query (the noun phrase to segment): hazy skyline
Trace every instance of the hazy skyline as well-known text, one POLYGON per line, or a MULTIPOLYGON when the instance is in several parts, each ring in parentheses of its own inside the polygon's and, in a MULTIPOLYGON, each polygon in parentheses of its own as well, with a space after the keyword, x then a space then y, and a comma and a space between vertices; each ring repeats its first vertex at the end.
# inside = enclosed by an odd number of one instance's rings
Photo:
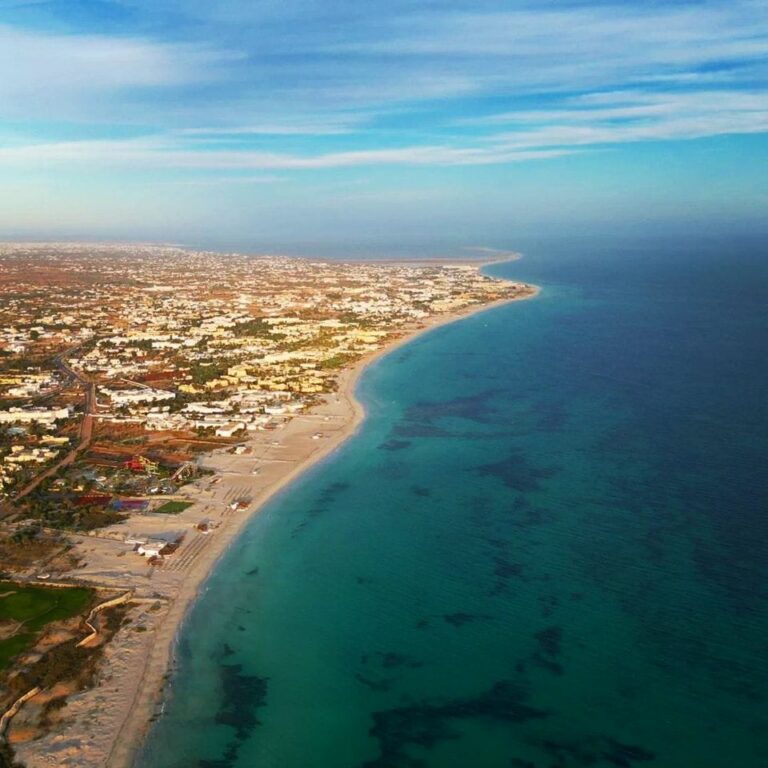
POLYGON ((426 2, 230 2, 0 0, 0 237, 100 237, 270 244, 284 242, 436 243, 495 246, 538 231, 639 230, 755 231, 764 227, 768 205, 768 4, 751 0, 728 2, 426 2))

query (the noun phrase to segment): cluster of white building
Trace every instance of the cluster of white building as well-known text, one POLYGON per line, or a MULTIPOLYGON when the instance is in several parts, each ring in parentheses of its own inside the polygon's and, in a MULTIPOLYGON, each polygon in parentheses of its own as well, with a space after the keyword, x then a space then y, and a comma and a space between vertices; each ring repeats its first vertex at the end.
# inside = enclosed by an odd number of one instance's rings
MULTIPOLYGON (((40 465, 58 457, 60 449, 51 445, 38 445, 33 447, 21 445, 11 445, 10 453, 4 456, 0 464, 0 491, 7 489, 16 481, 16 477, 25 465, 34 464, 40 465)), ((68 442, 64 437, 55 442, 68 442)))
POLYGON ((112 389, 105 387, 100 387, 98 391, 109 398, 111 404, 116 407, 128 407, 139 404, 151 403, 171 400, 175 399, 176 394, 167 390, 157 389, 150 387, 142 387, 127 389, 112 389))
MULTIPOLYGON (((475 267, 455 265, 338 264, 271 256, 259 257, 186 251, 172 247, 64 244, 58 245, 0 245, 0 271, 10 276, 0 315, 0 349, 16 354, 30 351, 40 339, 48 342, 43 349, 59 352, 66 346, 69 364, 99 383, 97 410, 100 418, 139 423, 151 430, 211 430, 220 437, 278 426, 319 396, 334 390, 336 373, 351 359, 377 348, 394 333, 424 317, 496 297, 502 284, 481 275, 475 267), (25 265, 28 258, 47 265, 53 275, 64 268, 69 279, 81 273, 83 280, 52 280, 42 301, 27 299, 40 287, 25 265), (125 263, 131 264, 131 282, 125 283, 125 263)), ((50 431, 61 420, 72 417, 71 408, 28 407, 0 409, 0 424, 42 424, 50 431)), ((59 374, 31 371, 12 381, 0 379, 3 394, 27 399, 56 388, 59 374)), ((13 453, 44 462, 52 449, 31 441, 38 453, 13 453)))
POLYGON ((13 445, 10 450, 10 454, 3 458, 3 463, 7 464, 44 463, 56 457, 59 453, 59 449, 51 447, 28 447, 21 445, 13 445))
POLYGON ((145 427, 150 430, 172 430, 211 429, 218 437, 230 437, 242 431, 253 431, 269 429, 282 424, 285 419, 302 410, 305 406, 303 402, 294 398, 289 392, 269 392, 245 391, 215 402, 194 402, 187 405, 179 412, 171 414, 169 406, 152 408, 146 413, 145 427))
POLYGON ((125 543, 132 547, 138 554, 147 558, 159 557, 165 548, 169 546, 178 546, 185 536, 185 531, 174 531, 170 532, 147 534, 129 534, 125 539, 125 543))
POLYGON ((0 376, 0 386, 8 387, 2 393, 5 397, 21 398, 33 397, 53 391, 60 383, 59 377, 53 372, 25 372, 17 374, 0 376))
POLYGON ((56 421, 70 418, 72 414, 72 410, 68 407, 47 408, 43 407, 21 408, 16 407, 5 410, 0 410, 0 423, 15 423, 24 424, 39 423, 48 426, 54 425, 56 421))

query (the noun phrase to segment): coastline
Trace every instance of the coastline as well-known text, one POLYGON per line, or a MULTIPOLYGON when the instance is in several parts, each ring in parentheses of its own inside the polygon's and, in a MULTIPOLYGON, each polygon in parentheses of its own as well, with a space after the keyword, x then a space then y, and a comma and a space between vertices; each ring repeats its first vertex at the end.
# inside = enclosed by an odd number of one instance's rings
MULTIPOLYGON (((224 480, 217 488, 219 493, 249 485, 255 494, 247 513, 227 517, 213 534, 206 538, 205 547, 165 597, 165 609, 151 615, 145 606, 153 599, 149 593, 140 602, 145 604, 142 617, 148 624, 146 635, 140 642, 134 638, 129 641, 133 646, 109 674, 110 691, 105 693, 99 686, 80 695, 81 722, 64 730, 69 731, 86 723, 101 733, 88 745, 80 745, 67 764, 84 768, 101 765, 111 768, 133 768, 166 692, 169 673, 173 668, 177 640, 190 609, 203 590, 206 581, 231 545, 266 504, 310 469, 331 456, 358 432, 366 417, 365 407, 356 396, 357 383, 369 367, 407 344, 436 329, 468 317, 517 301, 539 296, 540 287, 528 286, 532 291, 524 295, 472 306, 459 311, 433 317, 418 326, 410 328, 381 348, 363 357, 339 373, 337 394, 327 398, 327 402, 294 419, 297 426, 282 441, 294 445, 289 459, 264 458, 275 476, 264 484, 262 475, 258 481, 242 470, 218 469, 216 475, 224 480), (321 440, 308 440, 314 430, 324 429, 329 420, 338 426, 321 440), (106 704, 110 712, 102 713, 106 704)), ((20 745, 19 756, 30 767, 59 764, 63 755, 59 750, 40 749, 41 743, 36 741, 34 753, 27 754, 27 745, 20 745)), ((264 442, 252 438, 245 443, 251 448, 274 453, 264 442)), ((70 734, 60 734, 50 740, 63 749, 70 734)), ((119 656, 121 639, 129 630, 123 629, 113 641, 118 647, 112 651, 119 656)), ((509 260, 505 259, 478 264, 478 269, 488 264, 509 260)), ((183 548, 176 557, 183 557, 183 548)))

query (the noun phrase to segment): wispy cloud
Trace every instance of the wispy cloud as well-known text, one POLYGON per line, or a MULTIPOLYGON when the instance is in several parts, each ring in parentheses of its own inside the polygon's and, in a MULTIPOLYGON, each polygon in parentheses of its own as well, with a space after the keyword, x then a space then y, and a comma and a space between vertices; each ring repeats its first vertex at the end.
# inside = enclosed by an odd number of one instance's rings
POLYGON ((67 104, 73 97, 80 110, 101 114, 102 96, 133 91, 120 119, 140 120, 159 128, 206 126, 216 130, 241 130, 252 134, 297 135, 303 131, 324 135, 344 132, 352 111, 366 109, 371 115, 426 102, 438 102, 437 113, 466 111, 467 99, 490 98, 511 101, 532 94, 569 94, 654 82, 697 87, 725 81, 734 88, 764 86, 768 77, 768 4, 754 0, 696 3, 569 3, 566 7, 529 5, 513 11, 502 1, 413 3, 393 2, 384 13, 363 3, 296 2, 264 3, 236 0, 218 3, 135 0, 130 5, 146 23, 122 37, 100 34, 43 34, 9 26, 0 27, 0 74, 0 110, 41 112, 36 105, 46 100, 49 114, 73 115, 67 104), (161 96, 163 89, 179 86, 172 101, 161 96), (160 19, 172 18, 176 25, 163 33, 160 19), (338 112, 346 118, 334 126, 338 112))
POLYGON ((371 118, 363 112, 356 114, 305 115, 290 115, 281 120, 255 122, 245 125, 238 124, 219 126, 184 127, 176 132, 181 136, 197 137, 205 139, 209 137, 236 138, 255 136, 333 136, 349 134, 362 129, 371 118))
POLYGON ((478 93, 528 93, 544 89, 558 93, 660 77, 683 82, 695 75, 699 80, 717 78, 722 71, 758 66, 764 69, 768 52, 768 5, 750 0, 736 0, 730 3, 585 4, 561 8, 477 11, 458 8, 433 12, 416 11, 388 21, 380 33, 361 40, 333 41, 328 48, 359 55, 378 56, 413 74, 433 70, 455 72, 457 65, 478 93))
POLYGON ((497 126, 526 123, 532 124, 575 123, 593 123, 627 121, 653 121, 681 115, 692 116, 728 116, 736 128, 744 117, 748 123, 751 118, 768 110, 768 92, 705 90, 690 92, 652 92, 637 90, 598 92, 560 100, 555 108, 534 110, 524 109, 459 120, 460 125, 497 126))
POLYGON ((0 24, 0 118, 26 121, 24 140, 0 146, 0 164, 208 170, 297 170, 386 165, 475 165, 548 159, 598 146, 768 132, 768 4, 754 0, 724 2, 586 3, 526 5, 513 9, 499 0, 434 0, 426 5, 394 0, 385 14, 366 4, 312 0, 289 2, 132 0, 130 6, 141 23, 121 34, 44 32, 0 24), (56 121, 87 125, 90 129, 56 134, 56 121), (144 138, 114 140, 129 125, 144 138))
POLYGON ((533 148, 576 147, 644 141, 683 140, 730 134, 762 133, 768 131, 768 93, 750 92, 706 91, 691 93, 652 93, 626 91, 592 94, 564 100, 557 108, 540 110, 521 110, 477 118, 468 122, 481 126, 507 129, 485 136, 485 140, 499 148, 527 150, 533 148))
POLYGON ((205 187, 227 187, 243 185, 245 186, 254 185, 268 185, 278 183, 285 181, 285 177, 277 175, 263 175, 235 175, 189 178, 177 178, 164 180, 162 183, 174 186, 182 186, 186 188, 190 186, 205 187))
POLYGON ((92 168, 115 168, 152 169, 165 168, 199 170, 304 170, 383 165, 468 165, 504 162, 519 162, 562 156, 567 150, 530 150, 437 146, 414 146, 397 149, 367 150, 323 153, 314 155, 305 155, 238 150, 214 150, 198 151, 161 139, 59 142, 0 148, 0 165, 36 167, 49 167, 53 164, 62 165, 85 165, 92 168))
MULTIPOLYGON (((486 165, 550 159, 607 145, 639 142, 694 139, 722 135, 768 132, 768 95, 760 92, 707 91, 692 93, 664 93, 635 90, 593 93, 563 99, 553 108, 507 112, 457 121, 457 125, 472 128, 472 132, 454 134, 447 143, 411 144, 399 147, 306 152, 264 151, 241 141, 272 132, 270 127, 221 129, 197 128, 133 139, 22 143, 0 148, 0 165, 20 167, 78 166, 106 169, 179 169, 193 171, 297 171, 370 166, 441 166, 486 165)), ((295 126, 297 136, 312 131, 311 125, 295 126)), ((353 132, 352 126, 338 134, 353 132)))
MULTIPOLYGON (((216 68, 237 58, 237 54, 216 52, 209 47, 182 43, 158 43, 143 39, 100 35, 69 35, 34 32, 0 24, 0 116, 9 119, 69 119, 88 120, 95 109, 105 115, 100 105, 105 97, 114 111, 115 97, 124 96, 129 102, 141 99, 141 94, 163 91, 173 87, 199 86, 216 80, 219 75, 216 68)), ((120 109, 117 116, 126 115, 127 109, 120 109)))

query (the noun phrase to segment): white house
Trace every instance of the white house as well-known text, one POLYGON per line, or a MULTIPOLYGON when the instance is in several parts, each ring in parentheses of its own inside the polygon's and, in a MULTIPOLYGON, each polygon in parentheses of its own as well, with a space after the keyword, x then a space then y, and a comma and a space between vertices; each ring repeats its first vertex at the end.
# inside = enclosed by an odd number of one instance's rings
POLYGON ((215 429, 215 436, 226 437, 232 437, 237 432, 245 428, 245 423, 240 421, 235 422, 229 422, 215 429))

